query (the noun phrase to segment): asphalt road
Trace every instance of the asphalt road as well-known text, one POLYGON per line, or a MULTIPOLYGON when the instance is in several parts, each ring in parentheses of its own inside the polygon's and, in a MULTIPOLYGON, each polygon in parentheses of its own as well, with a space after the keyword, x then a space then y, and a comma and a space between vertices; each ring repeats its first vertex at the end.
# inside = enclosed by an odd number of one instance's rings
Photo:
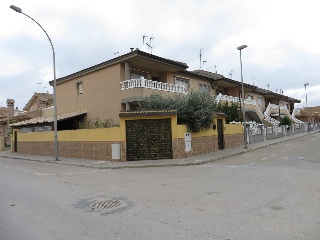
POLYGON ((279 239, 320 239, 320 132, 211 163, 196 166, 129 169, 96 170, 87 168, 4 158, 0 158, 0 240, 44 240, 121 239, 214 239, 222 240, 279 239))

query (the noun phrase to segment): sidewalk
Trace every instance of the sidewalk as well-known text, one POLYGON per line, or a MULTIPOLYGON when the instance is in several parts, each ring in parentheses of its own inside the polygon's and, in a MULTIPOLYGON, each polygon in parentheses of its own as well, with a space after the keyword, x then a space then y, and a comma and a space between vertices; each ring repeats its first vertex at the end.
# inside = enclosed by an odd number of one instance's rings
POLYGON ((309 133, 307 132, 270 140, 268 140, 256 143, 248 144, 248 149, 244 149, 243 146, 238 147, 229 149, 221 150, 214 152, 202 155, 182 159, 148 160, 138 161, 118 162, 114 162, 94 160, 76 159, 59 157, 59 161, 54 161, 53 157, 47 156, 41 156, 29 155, 13 153, 6 151, 0 152, 0 157, 17 159, 24 160, 41 162, 74 166, 78 166, 91 168, 104 169, 136 168, 149 167, 179 166, 198 165, 215 161, 240 154, 275 144, 291 140, 292 139, 299 138, 311 134, 319 133, 319 131, 314 131, 309 133))

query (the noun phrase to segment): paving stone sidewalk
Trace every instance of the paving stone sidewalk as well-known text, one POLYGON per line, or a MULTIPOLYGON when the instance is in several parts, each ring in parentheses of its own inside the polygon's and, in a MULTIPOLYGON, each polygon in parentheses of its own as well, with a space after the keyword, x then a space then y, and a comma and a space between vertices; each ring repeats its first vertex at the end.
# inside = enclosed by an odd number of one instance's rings
POLYGON ((135 168, 150 167, 178 166, 198 165, 206 163, 215 161, 240 154, 250 151, 268 146, 293 139, 302 137, 311 134, 319 134, 320 131, 315 131, 308 133, 309 132, 296 134, 289 136, 283 137, 250 144, 248 144, 248 149, 246 149, 242 146, 229 149, 220 150, 215 152, 205 154, 197 156, 180 159, 147 160, 137 161, 119 162, 101 161, 97 160, 77 159, 60 157, 58 161, 54 161, 53 157, 47 156, 40 156, 12 153, 9 150, 0 152, 0 157, 9 158, 32 161, 42 162, 54 164, 59 164, 92 168, 103 169, 135 168))

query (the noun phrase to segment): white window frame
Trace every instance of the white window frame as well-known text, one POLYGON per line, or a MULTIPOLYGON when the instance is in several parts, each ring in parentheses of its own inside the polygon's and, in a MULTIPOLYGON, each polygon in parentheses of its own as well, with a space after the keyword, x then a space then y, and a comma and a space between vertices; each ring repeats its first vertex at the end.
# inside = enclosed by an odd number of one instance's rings
POLYGON ((174 84, 181 87, 181 86, 186 88, 187 91, 189 91, 190 80, 188 79, 177 76, 175 76, 174 80, 174 84))
POLYGON ((251 95, 247 95, 247 99, 252 100, 253 100, 253 96, 251 95))
POLYGON ((262 97, 258 97, 257 99, 257 103, 260 107, 261 106, 263 102, 263 98, 262 97))
POLYGON ((200 91, 210 93, 210 87, 211 89, 210 85, 203 84, 199 84, 199 89, 200 91))
POLYGON ((83 94, 83 82, 81 81, 76 83, 77 96, 79 96, 83 94))

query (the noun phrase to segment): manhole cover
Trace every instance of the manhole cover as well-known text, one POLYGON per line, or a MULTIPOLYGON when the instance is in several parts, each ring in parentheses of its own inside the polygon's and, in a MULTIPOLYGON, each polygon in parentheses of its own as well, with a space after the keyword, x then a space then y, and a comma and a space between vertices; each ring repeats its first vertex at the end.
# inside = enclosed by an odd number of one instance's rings
POLYGON ((74 205, 77 208, 85 210, 83 211, 92 212, 97 212, 103 215, 107 215, 124 212, 125 211, 133 207, 133 202, 132 202, 125 198, 121 197, 116 197, 106 198, 106 196, 104 196, 100 195, 100 196, 78 200, 74 205))
POLYGON ((113 209, 118 207, 122 204, 121 203, 119 200, 105 200, 107 201, 103 201, 95 202, 95 203, 91 205, 92 210, 103 210, 101 211, 113 209))

